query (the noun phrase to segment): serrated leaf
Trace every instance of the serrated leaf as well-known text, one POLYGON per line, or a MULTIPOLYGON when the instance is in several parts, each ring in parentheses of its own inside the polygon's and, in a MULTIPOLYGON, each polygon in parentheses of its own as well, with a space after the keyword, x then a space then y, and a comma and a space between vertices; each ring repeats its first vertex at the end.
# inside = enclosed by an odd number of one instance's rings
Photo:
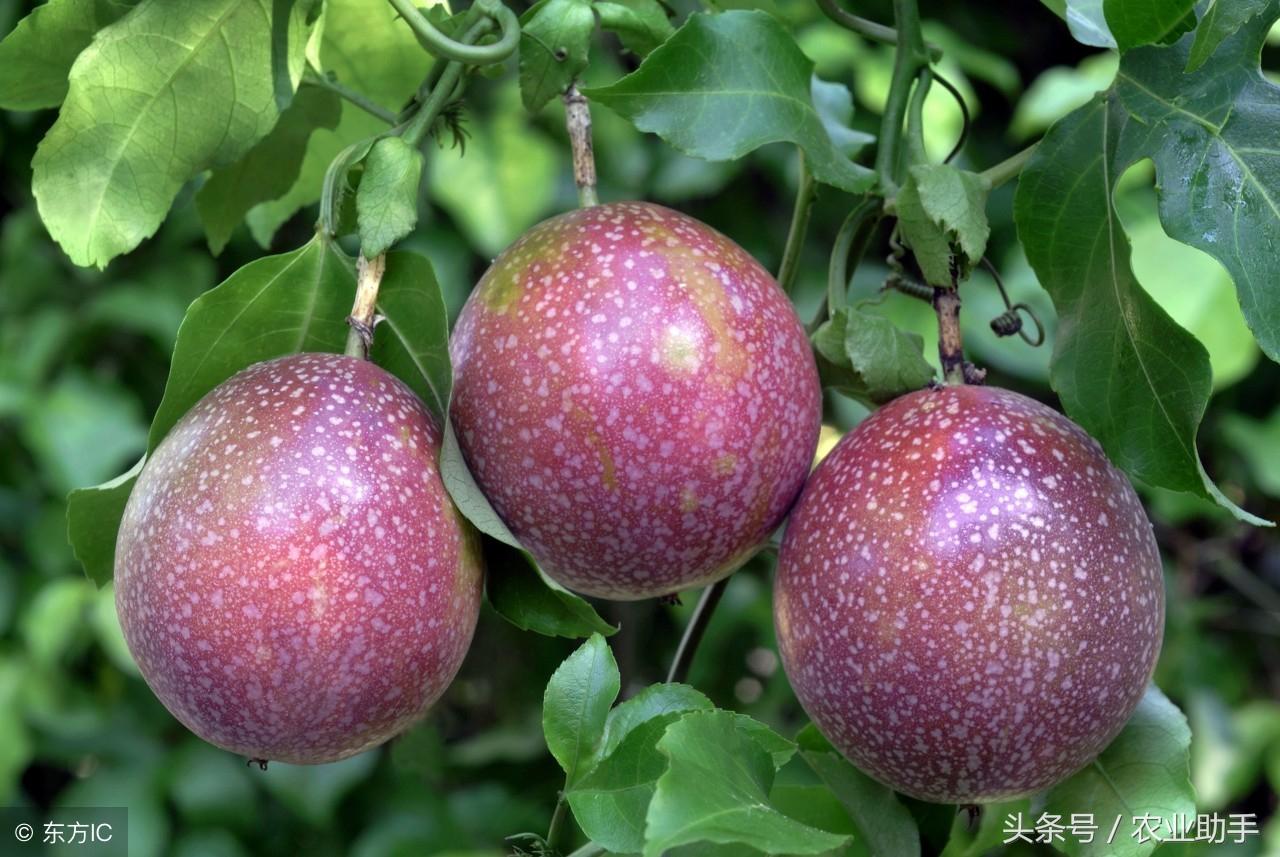
POLYGON ((145 456, 125 473, 100 485, 73 490, 67 497, 67 532, 74 556, 82 565, 88 577, 100 588, 113 579, 116 534, 129 496, 145 461, 145 456))
POLYGON ((1121 51, 1148 44, 1172 42, 1196 26, 1195 0, 1104 0, 1104 13, 1108 28, 1121 51))
POLYGON ((648 55, 637 70, 611 85, 586 90, 588 97, 628 118, 639 130, 656 134, 686 154, 712 161, 736 159, 769 142, 790 141, 803 149, 816 180, 852 192, 866 191, 874 182, 874 174, 844 157, 830 138, 814 105, 810 93, 813 65, 777 19, 763 12, 732 11, 714 15, 694 14, 668 41, 648 55))
POLYGON ((899 192, 896 203, 898 219, 903 239, 912 250, 929 284, 948 288, 966 278, 969 271, 982 257, 990 234, 985 208, 989 187, 982 176, 944 164, 924 164, 911 167, 908 178, 899 192))
POLYGON ((1271 23, 1280 13, 1280 5, 1272 0, 1266 14, 1255 16, 1220 45, 1215 62, 1191 74, 1182 74, 1189 60, 1193 36, 1187 36, 1175 46, 1145 48, 1129 52, 1122 59, 1114 90, 1131 123, 1126 121, 1119 154, 1126 162, 1149 156, 1155 162, 1160 199, 1159 214, 1167 234, 1218 259, 1233 277, 1245 318, 1266 355, 1280 361, 1280 182, 1280 139, 1274 131, 1280 121, 1280 87, 1266 80, 1259 71, 1259 53, 1271 23))
POLYGON ((33 110, 58 106, 67 94, 68 73, 77 57, 89 44, 97 31, 117 20, 131 9, 133 3, 110 0, 50 0, 30 11, 0 43, 0 108, 11 110, 33 110))
POLYGON ((1244 24, 1264 11, 1271 0, 1213 0, 1198 24, 1184 71, 1189 73, 1197 70, 1210 58, 1225 39, 1239 31, 1244 24))
POLYGON ((619 629, 604 621, 587 601, 565 589, 545 575, 527 552, 493 540, 485 544, 486 564, 486 592, 491 605, 501 616, 519 628, 548 636, 584 638, 594 633, 610 636, 619 629))
POLYGON ((351 307, 355 283, 353 264, 336 245, 318 235, 300 249, 284 254, 260 258, 237 270, 228 279, 193 302, 180 327, 163 398, 151 425, 148 449, 153 451, 171 428, 205 394, 243 368, 268 359, 299 352, 342 352, 348 329, 345 319, 351 307))
POLYGON ((439 426, 443 426, 447 416, 452 377, 448 348, 448 316, 442 292, 430 261, 417 253, 394 252, 387 255, 384 275, 379 287, 377 309, 381 319, 376 327, 369 358, 406 383, 424 403, 439 426))
POLYGON ((917 334, 902 330, 887 318, 850 307, 842 307, 812 335, 812 342, 820 357, 820 373, 823 384, 871 406, 882 404, 905 393, 922 388, 934 377, 934 369, 922 355, 923 339, 917 334))
POLYGON ((364 170, 356 196, 357 225, 363 254, 367 259, 379 255, 414 229, 418 216, 418 190, 423 168, 423 155, 401 137, 391 136, 376 141, 363 160, 364 170))
POLYGON ((839 152, 847 158, 855 158, 865 147, 874 142, 875 136, 850 128, 854 114, 853 97, 847 86, 843 84, 824 81, 814 75, 811 80, 811 96, 816 110, 828 135, 839 152))
POLYGON ((309 86, 301 89, 270 132, 241 158, 229 165, 215 169, 196 195, 196 205, 211 251, 216 255, 222 251, 235 228, 255 205, 283 196, 297 180, 308 143, 313 132, 318 129, 333 129, 341 117, 342 105, 337 95, 319 87, 309 86))
POLYGON ((543 702, 543 728, 548 748, 566 774, 566 787, 571 788, 584 771, 582 765, 593 753, 601 740, 608 712, 620 689, 620 678, 614 657, 603 636, 594 634, 561 664, 553 674, 545 690, 543 702))
POLYGON ((877 782, 856 768, 841 756, 811 723, 800 731, 796 739, 801 757, 840 801, 852 820, 872 857, 918 857, 921 851, 920 839, 915 820, 890 788, 877 782))
POLYGON ((307 32, 302 4, 282 4, 259 0, 193 0, 181 3, 144 0, 131 14, 102 30, 71 66, 68 92, 56 122, 42 140, 33 159, 33 190, 41 216, 52 236, 76 264, 102 266, 155 233, 183 184, 209 167, 234 162, 270 131, 301 77, 307 32), (290 10, 285 17, 275 17, 280 7, 290 10))
MULTIPOLYGON (((208 392, 241 369, 257 362, 300 351, 342 351, 348 329, 345 320, 354 293, 355 277, 350 261, 330 242, 318 236, 302 248, 286 254, 261 258, 243 267, 190 305, 179 329, 163 398, 150 427, 147 449, 152 452, 180 417, 208 392)), ((73 493, 68 502, 69 541, 90 577, 99 585, 110 580, 114 561, 115 534, 140 463, 133 470, 105 484, 73 493)))
MULTIPOLYGON (((1043 811, 1068 818, 1074 813, 1088 813, 1109 823, 1118 816, 1131 825, 1135 816, 1150 816, 1165 819, 1167 823, 1151 825, 1158 832, 1171 830, 1179 818, 1196 817, 1195 794, 1190 781, 1189 754, 1191 734, 1184 716, 1154 685, 1150 687, 1123 730, 1094 762, 1048 792, 1043 811)), ((1154 851, 1158 841, 1140 842, 1133 836, 1119 835, 1109 844, 1104 836, 1096 836, 1091 844, 1069 837, 1056 847, 1073 857, 1141 857, 1154 851)))
MULTIPOLYGON (((400 109, 415 94, 432 58, 420 48, 411 30, 388 3, 368 0, 324 0, 323 29, 318 46, 311 42, 312 64, 323 73, 332 74, 343 85, 392 110, 400 109)), ((296 180, 285 195, 256 206, 247 217, 254 238, 266 248, 277 230, 299 209, 318 200, 325 171, 333 159, 349 145, 386 130, 386 124, 352 104, 343 104, 340 121, 333 130, 322 129, 312 134, 296 180)))
POLYGON ((1261 523, 1226 500, 1204 472, 1194 443, 1212 385, 1206 350, 1149 297, 1131 272, 1129 244, 1114 209, 1112 195, 1117 177, 1140 155, 1132 144, 1122 148, 1129 118, 1117 98, 1101 95, 1052 126, 1020 177, 1015 199, 1015 219, 1028 259, 1056 305, 1059 321, 1050 378, 1069 415, 1099 441, 1115 464, 1132 476, 1153 485, 1213 498, 1243 519, 1261 523))
POLYGON ((589 0, 543 0, 529 11, 522 23, 519 53, 519 76, 522 99, 527 111, 536 112, 551 99, 564 92, 586 66, 589 58, 590 40, 595 28, 595 18, 589 0))
POLYGON ((662 4, 656 0, 598 0, 592 4, 600 19, 602 28, 616 33, 625 48, 639 56, 644 57, 668 39, 675 31, 662 4))
POLYGON ((671 713, 710 709, 715 707, 706 696, 691 686, 680 683, 658 683, 648 687, 635 696, 621 703, 609 712, 596 761, 611 754, 628 734, 641 724, 654 718, 671 713))
POLYGON ((842 846, 850 838, 820 830, 784 815, 768 801, 775 773, 774 761, 731 711, 690 712, 668 727, 656 747, 670 760, 667 770, 658 778, 646 818, 644 857, 655 857, 676 846, 698 842, 745 845, 770 854, 804 855, 817 854, 842 846))

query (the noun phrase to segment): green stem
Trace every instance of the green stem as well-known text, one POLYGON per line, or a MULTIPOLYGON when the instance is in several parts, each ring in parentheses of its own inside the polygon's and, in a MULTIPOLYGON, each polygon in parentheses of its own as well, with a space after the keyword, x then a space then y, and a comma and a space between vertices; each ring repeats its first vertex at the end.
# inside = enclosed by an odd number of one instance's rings
POLYGON ((992 189, 997 187, 1017 177, 1038 146, 1038 142, 1032 144, 999 163, 980 173, 980 175, 992 189))
MULTIPOLYGON (((848 262, 853 258, 860 259, 878 223, 882 210, 881 201, 876 197, 865 197, 850 212, 842 224, 832 248, 828 271, 826 311, 828 315, 832 315, 847 303, 847 288, 850 275, 848 262)), ((821 313, 811 327, 815 329, 822 319, 821 313)))
POLYGON ((401 136, 411 145, 417 146, 427 134, 440 114, 450 101, 465 69, 464 63, 450 60, 430 94, 407 123, 401 136))
MULTIPOLYGON (((817 0, 819 8, 833 21, 843 27, 869 40, 889 45, 897 45, 899 40, 898 32, 892 28, 850 13, 836 5, 835 0, 817 0)), ((941 49, 935 45, 926 44, 931 59, 940 59, 942 55, 941 49)))
POLYGON ((779 284, 784 292, 790 294, 799 268, 800 259, 814 201, 816 196, 814 180, 802 150, 798 150, 798 184, 790 226, 777 276, 779 284))
POLYGON ((730 577, 725 577, 704 589, 681 639, 666 679, 668 683, 685 681, 698 646, 704 635, 712 614, 720 601, 728 584, 730 577))
POLYGON ((301 83, 315 86, 330 91, 376 118, 390 125, 395 125, 398 121, 397 115, 359 93, 344 86, 324 74, 308 67, 301 83))
POLYGON ((558 794, 555 809, 548 828, 548 832, 546 838, 546 843, 553 848, 555 848, 555 843, 558 836, 568 809, 563 791, 558 794))
POLYGON ((916 0, 894 0, 895 18, 898 40, 890 88, 881 122, 875 165, 882 189, 886 195, 895 194, 899 184, 899 148, 903 134, 903 122, 908 106, 912 85, 920 69, 929 63, 929 53, 924 43, 916 0))
POLYGON ((923 109, 933 78, 931 70, 927 66, 921 68, 911 95, 907 111, 906 166, 928 162, 928 158, 925 147, 923 121, 923 109))
POLYGON ((513 12, 498 0, 477 0, 475 8, 499 25, 501 32, 499 40, 493 44, 477 46, 468 42, 465 38, 461 41, 454 40, 440 31, 419 10, 412 0, 388 0, 414 32, 420 43, 427 51, 437 57, 470 65, 486 65, 501 62, 513 54, 518 46, 520 33, 518 20, 513 12))

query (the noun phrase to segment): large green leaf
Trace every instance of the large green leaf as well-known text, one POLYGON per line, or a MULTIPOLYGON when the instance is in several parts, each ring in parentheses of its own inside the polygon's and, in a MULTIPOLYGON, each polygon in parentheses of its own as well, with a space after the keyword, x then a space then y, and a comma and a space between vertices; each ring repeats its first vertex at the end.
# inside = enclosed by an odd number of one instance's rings
POLYGON ((1270 4, 1271 0, 1213 0, 1196 27, 1196 32, 1185 70, 1190 73, 1201 67, 1216 50, 1223 40, 1235 33, 1250 19, 1262 13, 1270 4))
MULTIPOLYGON (((347 328, 345 320, 354 293, 354 274, 349 260, 331 243, 318 236, 302 248, 286 254, 258 259, 234 273, 222 284, 201 296, 189 307, 178 334, 164 396, 151 425, 147 451, 154 450, 175 423, 201 397, 235 373, 256 362, 299 351, 340 351, 345 343, 347 328)), ((116 533, 132 484, 142 464, 125 475, 97 487, 72 492, 68 500, 69 537, 75 553, 92 579, 101 584, 111 578, 116 533)))
POLYGON ((915 820, 890 788, 874 780, 856 768, 841 756, 811 723, 798 733, 797 740, 802 758, 842 803, 866 844, 871 857, 918 857, 921 850, 920 839, 915 820))
POLYGON ((1125 123, 1119 157, 1129 161, 1148 156, 1155 162, 1160 195, 1160 217, 1169 235, 1218 259, 1234 278, 1244 315, 1266 355, 1280 361, 1280 184, 1280 139, 1275 132, 1280 120, 1280 87, 1266 80, 1259 69, 1259 53, 1272 21, 1280 14, 1280 6, 1272 0, 1265 14, 1256 15, 1216 49, 1213 62, 1188 75, 1181 72, 1189 62, 1193 36, 1187 35, 1176 46, 1129 51, 1122 59, 1114 91, 1131 121, 1125 123))
POLYGON ((226 166, 215 169, 196 195, 196 204, 211 250, 217 255, 224 248, 234 229, 255 205, 284 195, 299 177, 303 158, 312 133, 318 128, 333 129, 341 116, 342 105, 336 93, 314 86, 306 86, 299 91, 291 104, 281 115, 272 131, 237 161, 226 166))
POLYGON ((58 106, 67 93, 69 71, 76 58, 89 44, 97 31, 120 18, 134 4, 113 0, 51 0, 31 11, 0 43, 0 108, 12 110, 31 110, 58 106))
POLYGON ((592 5, 599 17, 602 28, 617 33, 624 47, 642 57, 666 41, 674 32, 665 8, 659 0, 595 0, 592 5))
POLYGON ((1196 23, 1194 10, 1195 0, 1104 0, 1104 13, 1108 27, 1121 51, 1144 45, 1156 43, 1168 43, 1194 27, 1196 23))
POLYGON ((373 361, 405 382, 422 400, 440 426, 444 426, 450 398, 452 375, 448 349, 448 317, 442 293, 430 261, 415 252, 394 252, 387 255, 385 272, 379 288, 377 306, 381 319, 376 327, 370 355, 373 361))
POLYGON ((190 0, 180 3, 144 0, 131 14, 102 30, 71 66, 68 92, 58 118, 41 143, 33 161, 33 188, 42 218, 52 235, 76 264, 102 266, 155 232, 184 183, 204 170, 239 158, 270 131, 301 77, 307 29, 305 4, 246 0, 190 0))
POLYGON ((1184 715, 1153 685, 1149 688, 1129 722, 1097 760, 1048 792, 1043 811, 1069 819, 1073 813, 1092 813, 1101 828, 1109 829, 1113 820, 1120 816, 1123 830, 1108 844, 1100 834, 1090 844, 1071 837, 1056 846, 1073 857, 1141 857, 1154 851, 1157 841, 1141 842, 1131 834, 1134 816, 1148 816, 1166 820, 1165 825, 1151 825, 1158 833, 1162 826, 1166 835, 1180 819, 1194 818, 1196 811, 1195 794, 1190 781, 1189 754, 1191 735, 1184 715))
MULTIPOLYGON (((1052 126, 1021 175, 1015 199, 1015 220, 1029 259, 1060 315, 1050 378, 1070 416, 1098 439, 1114 462, 1131 475, 1149 484, 1214 498, 1243 518, 1261 524, 1228 501, 1204 472, 1194 443, 1212 385, 1206 350, 1149 297, 1131 272, 1129 244, 1111 201, 1116 179, 1140 154, 1125 138, 1130 120, 1118 98, 1101 95, 1052 126)), ((1149 48, 1130 53, 1127 57, 1169 49, 1149 48)))
POLYGON ((659 778, 646 817, 644 857, 655 857, 676 846, 699 842, 743 845, 771 854, 803 855, 823 853, 847 843, 848 837, 819 830, 783 814, 768 801, 775 774, 775 760, 753 736, 739 715, 721 710, 689 713, 669 726, 656 746, 669 760, 668 768, 659 778))
POLYGON ((542 0, 527 13, 522 22, 519 52, 519 76, 522 99, 526 109, 536 112, 551 99, 564 92, 586 67, 589 56, 590 42, 596 23, 591 3, 586 0, 542 0))
POLYGON ((583 763, 592 756, 602 737, 608 712, 620 689, 620 678, 617 666, 608 644, 600 634, 594 634, 560 665, 549 680, 543 699, 543 728, 548 748, 566 774, 566 786, 571 788, 583 771, 583 763))
MULTIPOLYGON (((325 0, 323 28, 318 47, 319 68, 325 73, 334 75, 339 83, 394 111, 403 106, 413 95, 425 75, 431 59, 418 44, 407 24, 398 17, 390 4, 373 0, 325 0)), ((254 238, 267 247, 278 228, 299 209, 320 199, 322 178, 331 161, 348 145, 388 129, 384 123, 352 104, 343 104, 339 123, 333 130, 321 129, 312 134, 296 180, 286 194, 256 206, 247 217, 254 238)))
POLYGON ((817 180, 853 192, 865 191, 875 182, 872 172, 848 160, 834 144, 814 106, 810 90, 813 65, 777 19, 763 12, 732 11, 714 15, 694 14, 668 41, 648 55, 637 71, 609 86, 590 89, 586 95, 631 120, 640 130, 655 133, 682 152, 708 160, 733 160, 769 142, 790 141, 801 147, 817 180))
POLYGON ((494 539, 486 542, 486 592, 491 605, 504 618, 518 628, 549 636, 581 638, 597 633, 609 636, 619 630, 603 620, 588 602, 565 589, 545 575, 527 552, 494 539))

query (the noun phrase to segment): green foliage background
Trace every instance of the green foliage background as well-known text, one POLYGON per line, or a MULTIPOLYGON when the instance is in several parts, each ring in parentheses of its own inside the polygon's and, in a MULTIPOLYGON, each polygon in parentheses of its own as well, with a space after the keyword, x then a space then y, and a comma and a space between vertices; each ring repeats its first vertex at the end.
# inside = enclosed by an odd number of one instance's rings
MULTIPOLYGON (((142 683, 121 640, 109 586, 98 591, 84 576, 66 543, 65 494, 123 472, 145 449, 149 417, 159 403, 178 324, 188 303, 265 249, 242 227, 214 258, 197 215, 197 187, 185 186, 160 233, 102 271, 73 266, 44 231, 31 196, 31 156, 55 116, 45 112, 5 113, 0 120, 0 537, 0 805, 129 805, 132 854, 498 855, 508 834, 544 830, 563 777, 544 745, 540 712, 544 682, 577 644, 519 631, 486 609, 463 673, 428 721, 391 745, 335 765, 306 769, 274 764, 265 774, 191 736, 169 716, 142 683)), ((1267 833, 1242 846, 1164 846, 1162 854, 1280 855, 1280 703, 1280 543, 1272 532, 1248 528, 1205 500, 1144 490, 1167 563, 1169 614, 1157 682, 1191 720, 1193 777, 1201 811, 1256 812, 1267 833)), ((1280 368, 1260 355, 1242 320, 1230 276, 1208 256, 1168 239, 1156 217, 1152 170, 1140 163, 1120 180, 1116 204, 1134 248, 1134 270, 1151 295, 1208 347, 1216 390, 1199 437, 1201 455, 1228 497, 1266 518, 1280 516, 1280 368)), ((487 260, 535 221, 576 204, 558 102, 530 119, 519 101, 514 60, 503 78, 472 84, 465 150, 430 148, 424 170, 430 213, 400 248, 430 256, 453 315, 487 260)), ((981 167, 1003 159, 1112 79, 1115 59, 1069 40, 1061 22, 1037 2, 1004 0, 988 3, 924 3, 930 38, 947 50, 942 70, 958 84, 975 115, 974 134, 959 163, 981 167)), ((795 190, 794 148, 772 144, 738 161, 709 163, 684 156, 599 105, 594 112, 601 199, 647 198, 685 210, 732 236, 771 269, 779 263, 795 190)), ((769 601, 770 561, 762 557, 734 577, 689 679, 719 707, 736 708, 791 736, 806 722, 777 663, 769 601)), ((991 370, 990 380, 1053 401, 1046 381, 1054 314, 1013 237, 1011 186, 992 194, 990 255, 1006 276, 1013 299, 1033 304, 1050 329, 1050 342, 1039 350, 993 336, 986 323, 1002 310, 995 288, 982 272, 964 288, 964 326, 971 357, 991 370)), ((779 0, 799 43, 826 80, 853 82, 857 127, 869 131, 887 90, 892 53, 833 27, 807 1, 779 0)), ((621 672, 623 697, 661 678, 693 602, 603 605, 600 614, 622 628, 610 642, 621 672)), ((827 190, 819 195, 801 268, 798 299, 804 317, 816 311, 825 284, 826 256, 849 199, 827 190)), ((310 235, 315 208, 289 219, 288 205, 268 204, 250 218, 255 231, 277 253, 302 245, 310 235)), ((960 130, 959 110, 940 89, 926 103, 927 143, 935 159, 947 152, 960 130)), ((899 294, 865 308, 922 335, 931 361, 936 337, 931 311, 899 294)), ((586 83, 607 86, 636 64, 610 36, 594 52, 586 83)), ((875 248, 854 277, 853 299, 873 298, 886 273, 875 248)), ((832 396, 826 421, 844 431, 866 414, 862 407, 832 396)), ((941 849, 952 818, 922 813, 924 839, 941 849)), ((0 0, 0 34, 8 31, 33 3, 0 0)), ((802 789, 815 780, 799 765, 782 768, 778 783, 802 789)), ((1263 68, 1280 70, 1280 46, 1265 50, 1263 68)), ((867 3, 861 12, 887 19, 887 3, 867 3)), ((360 20, 342 22, 354 44, 361 44, 360 20)), ((340 123, 371 123, 347 106, 340 123)), ((410 91, 421 69, 404 71, 410 91)))

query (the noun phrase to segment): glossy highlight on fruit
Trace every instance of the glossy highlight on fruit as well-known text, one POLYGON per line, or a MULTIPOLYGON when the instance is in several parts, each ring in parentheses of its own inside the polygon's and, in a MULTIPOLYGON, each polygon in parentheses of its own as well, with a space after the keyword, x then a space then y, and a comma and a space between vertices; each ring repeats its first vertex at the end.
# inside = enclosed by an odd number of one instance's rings
POLYGON ((151 456, 130 496, 118 537, 115 570, 116 602, 126 641, 145 679, 165 706, 189 729, 215 745, 253 759, 315 764, 341 759, 381 743, 411 724, 443 693, 463 661, 478 617, 482 577, 476 541, 450 502, 436 468, 442 433, 408 387, 370 362, 332 354, 298 354, 251 366, 214 389, 181 419, 151 456))
POLYGON ((778 563, 774 611, 783 664, 802 705, 825 736, 859 768, 898 791, 929 801, 970 804, 1026 795, 1047 788, 1089 762, 1116 736, 1137 704, 1152 674, 1162 638, 1164 601, 1161 564, 1150 524, 1132 488, 1084 431, 1054 410, 1016 393, 987 387, 950 386, 909 394, 881 408, 846 436, 809 480, 790 519, 778 563))
POLYGON ((554 579, 581 593, 622 600, 660 596, 712 582, 730 573, 764 542, 788 509, 808 472, 820 425, 820 389, 812 353, 794 309, 773 278, 741 248, 716 231, 678 212, 647 203, 615 203, 577 210, 538 224, 502 254, 485 274, 460 315, 452 344, 455 378, 452 418, 462 451, 481 489, 514 534, 554 579))

